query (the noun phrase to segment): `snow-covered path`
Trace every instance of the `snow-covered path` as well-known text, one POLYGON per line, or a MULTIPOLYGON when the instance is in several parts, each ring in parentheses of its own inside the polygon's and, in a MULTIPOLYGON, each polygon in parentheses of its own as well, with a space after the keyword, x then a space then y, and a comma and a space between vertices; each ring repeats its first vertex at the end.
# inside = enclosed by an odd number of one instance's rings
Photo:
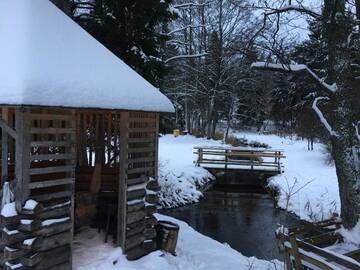
POLYGON ((172 221, 180 225, 177 253, 177 257, 158 251, 154 252, 139 260, 130 262, 123 256, 120 248, 114 248, 110 245, 103 242, 103 238, 95 231, 85 231, 76 236, 74 248, 74 270, 149 270, 218 270, 222 269, 233 270, 246 270, 250 269, 257 270, 263 270, 282 269, 282 263, 278 261, 265 261, 246 257, 228 246, 218 242, 197 232, 185 223, 162 215, 157 215, 158 219, 172 221))

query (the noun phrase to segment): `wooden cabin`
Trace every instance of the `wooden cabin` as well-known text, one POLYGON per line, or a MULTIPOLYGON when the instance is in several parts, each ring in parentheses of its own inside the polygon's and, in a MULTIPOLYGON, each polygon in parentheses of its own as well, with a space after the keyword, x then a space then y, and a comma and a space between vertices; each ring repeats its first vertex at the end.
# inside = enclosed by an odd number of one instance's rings
POLYGON ((1 227, 0 260, 3 269, 72 269, 72 241, 77 229, 82 226, 94 226, 106 231, 106 235, 113 237, 116 246, 120 246, 129 259, 136 259, 156 249, 155 213, 158 200, 156 193, 159 189, 157 181, 159 113, 174 111, 170 101, 149 83, 104 47, 47 0, 1 0, 0 5, 0 45, 1 163, 1 177, 2 195, 11 190, 14 196, 3 196, 3 207, 1 211, 1 227), (16 16, 8 10, 17 10, 16 16))

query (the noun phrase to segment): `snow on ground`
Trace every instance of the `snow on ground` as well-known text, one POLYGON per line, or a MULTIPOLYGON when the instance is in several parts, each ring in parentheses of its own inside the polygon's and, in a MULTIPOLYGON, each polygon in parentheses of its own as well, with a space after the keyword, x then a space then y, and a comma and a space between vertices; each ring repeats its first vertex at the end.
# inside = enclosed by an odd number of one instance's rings
POLYGON ((109 244, 104 243, 104 238, 94 229, 87 229, 75 236, 73 266, 74 270, 108 270, 115 269, 128 270, 157 270, 161 269, 168 270, 217 270, 221 269, 234 270, 245 270, 250 269, 254 270, 283 269, 282 264, 278 261, 266 261, 257 259, 253 257, 249 258, 244 256, 227 245, 218 242, 197 232, 185 223, 181 221, 162 215, 157 215, 157 219, 168 220, 178 223, 180 227, 178 243, 176 251, 177 257, 158 251, 154 252, 136 261, 127 261, 120 248, 115 248, 109 244))
POLYGON ((193 154, 195 146, 206 145, 221 145, 221 141, 208 140, 203 138, 196 138, 190 135, 175 137, 172 135, 166 135, 160 138, 159 147, 159 182, 161 186, 160 198, 161 204, 165 207, 174 207, 190 203, 196 202, 201 198, 202 193, 199 189, 212 181, 213 177, 208 171, 200 167, 196 167, 194 163, 196 159, 196 154, 193 154))
POLYGON ((329 218, 335 213, 339 213, 340 209, 340 202, 337 178, 334 165, 327 164, 326 159, 325 145, 315 142, 313 151, 307 151, 307 141, 287 137, 285 138, 274 135, 267 135, 252 133, 234 132, 235 137, 245 138, 249 140, 253 140, 268 144, 274 149, 278 150, 283 150, 286 157, 283 161, 284 167, 284 173, 271 179, 270 185, 276 186, 280 188, 279 206, 289 211, 293 212, 301 218, 312 221, 316 221, 329 218))
MULTIPOLYGON (((232 134, 239 138, 244 138, 250 141, 255 141, 269 145, 272 149, 283 150, 286 157, 283 162, 285 172, 271 179, 270 185, 280 188, 279 206, 296 214, 303 219, 314 221, 325 219, 340 211, 340 203, 337 179, 334 165, 327 164, 325 146, 319 143, 314 143, 314 151, 307 151, 307 141, 293 138, 253 133, 236 132, 232 134)), ((222 145, 221 141, 208 140, 203 138, 196 138, 190 135, 177 137, 166 135, 160 138, 159 153, 159 182, 162 188, 160 195, 163 206, 168 207, 173 207, 197 201, 202 197, 201 187, 212 181, 212 176, 204 169, 193 165, 197 155, 193 154, 193 147, 202 145, 215 146, 222 145)))

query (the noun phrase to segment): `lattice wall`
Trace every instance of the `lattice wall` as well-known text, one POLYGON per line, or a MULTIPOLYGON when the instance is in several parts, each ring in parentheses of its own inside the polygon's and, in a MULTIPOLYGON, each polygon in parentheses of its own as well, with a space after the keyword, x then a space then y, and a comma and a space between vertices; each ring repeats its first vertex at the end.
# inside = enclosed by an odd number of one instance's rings
POLYGON ((74 117, 71 111, 30 109, 17 108, 15 112, 15 127, 17 136, 16 141, 15 164, 16 185, 15 194, 17 215, 1 216, 2 232, 2 242, 4 253, 4 269, 30 269, 36 265, 36 269, 71 269, 72 222, 75 169, 75 132, 74 117))
MULTIPOLYGON (((29 269, 36 266, 36 269, 71 269, 74 202, 75 187, 74 183, 76 166, 91 168, 98 164, 115 171, 112 184, 118 192, 118 225, 117 242, 123 249, 129 259, 136 259, 156 249, 155 213, 158 200, 156 193, 159 189, 157 181, 158 137, 158 129, 159 117, 158 113, 95 111, 86 110, 17 108, 7 111, 12 112, 16 121, 12 123, 16 131, 16 150, 14 154, 10 145, 8 152, 8 166, 15 157, 15 173, 18 179, 15 191, 17 214, 12 216, 1 216, 2 239, 0 245, 0 257, 8 269, 21 263, 20 269, 29 269), (36 207, 25 209, 24 204, 37 201, 36 207)), ((8 124, 12 118, 10 113, 7 117, 8 124)), ((11 175, 10 170, 7 177, 11 175)))
POLYGON ((156 193, 159 189, 156 179, 157 177, 158 143, 158 114, 154 113, 129 113, 129 120, 128 157, 127 186, 127 222, 125 248, 129 259, 135 259, 155 249, 156 245, 155 241, 156 233, 154 226, 156 225, 156 218, 152 215, 156 211, 156 207, 158 200, 156 193))

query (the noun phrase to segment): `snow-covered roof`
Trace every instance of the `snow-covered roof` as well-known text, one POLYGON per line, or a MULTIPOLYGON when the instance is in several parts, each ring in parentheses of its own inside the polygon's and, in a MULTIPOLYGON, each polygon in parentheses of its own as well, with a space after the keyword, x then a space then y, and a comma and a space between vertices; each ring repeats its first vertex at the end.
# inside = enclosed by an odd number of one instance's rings
POLYGON ((112 109, 159 112, 173 112, 174 108, 170 101, 158 90, 118 58, 56 7, 49 0, 0 0, 0 104, 15 105, 58 106, 64 107, 112 109))

